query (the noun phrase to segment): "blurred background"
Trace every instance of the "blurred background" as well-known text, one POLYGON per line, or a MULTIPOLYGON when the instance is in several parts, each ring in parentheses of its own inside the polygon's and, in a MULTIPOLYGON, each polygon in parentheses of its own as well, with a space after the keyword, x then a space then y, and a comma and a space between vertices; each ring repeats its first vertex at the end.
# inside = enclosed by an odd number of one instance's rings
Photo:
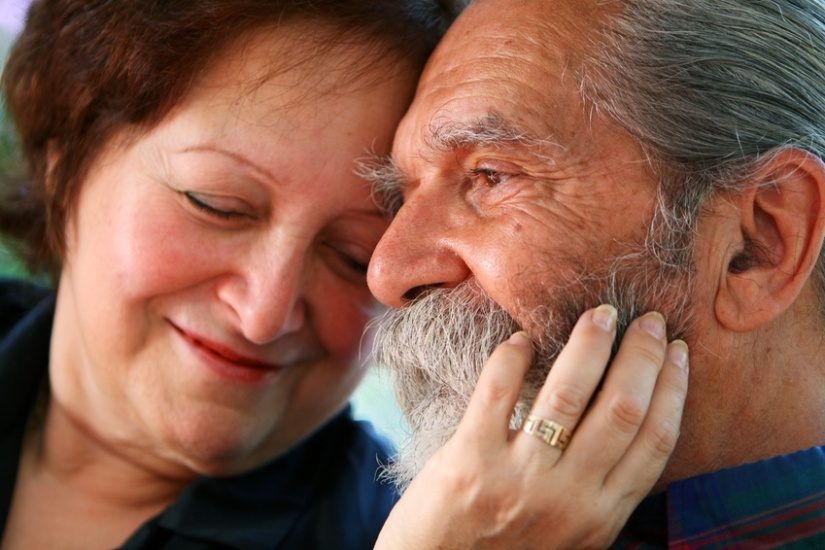
MULTIPOLYGON (((20 30, 28 4, 28 0, 0 0, 0 70, 7 56, 9 47, 14 37, 20 30)), ((0 170, 8 168, 15 159, 15 152, 13 132, 8 122, 4 104, 0 101, 0 170)), ((0 276, 14 275, 19 277, 23 272, 21 266, 0 240, 0 276)))
MULTIPOLYGON (((371 421, 378 432, 390 439, 396 446, 406 437, 406 425, 395 401, 389 374, 370 365, 364 364, 369 370, 363 382, 354 395, 352 401, 355 417, 371 421)), ((0 0, 0 70, 7 56, 9 48, 15 37, 22 27, 29 0, 0 0)), ((0 170, 6 169, 16 161, 14 133, 8 121, 4 104, 0 103, 0 170)), ((0 239, 0 277, 18 277, 25 276, 21 266, 0 239)))

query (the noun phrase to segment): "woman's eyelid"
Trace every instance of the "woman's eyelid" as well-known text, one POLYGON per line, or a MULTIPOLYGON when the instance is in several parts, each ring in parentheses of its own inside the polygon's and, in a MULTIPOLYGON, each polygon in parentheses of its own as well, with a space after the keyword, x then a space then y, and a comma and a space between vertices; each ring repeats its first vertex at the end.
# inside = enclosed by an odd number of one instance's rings
POLYGON ((351 241, 342 241, 337 243, 333 243, 332 246, 338 250, 343 255, 358 263, 367 264, 372 256, 372 249, 361 245, 351 241))
POLYGON ((250 177, 231 171, 212 168, 199 164, 194 167, 189 163, 181 162, 170 167, 167 171, 164 181, 173 190, 185 197, 191 203, 197 202, 212 210, 235 214, 239 217, 261 218, 268 217, 272 198, 266 187, 250 177))
POLYGON ((244 200, 237 198, 206 192, 189 190, 181 192, 192 205, 209 213, 213 213, 225 218, 251 218, 255 216, 254 208, 244 200))
POLYGON ((362 284, 364 278, 365 278, 371 254, 371 250, 367 248, 349 241, 330 240, 324 244, 335 257, 335 265, 343 266, 346 270, 344 276, 348 279, 352 279, 352 274, 356 275, 355 280, 362 284))

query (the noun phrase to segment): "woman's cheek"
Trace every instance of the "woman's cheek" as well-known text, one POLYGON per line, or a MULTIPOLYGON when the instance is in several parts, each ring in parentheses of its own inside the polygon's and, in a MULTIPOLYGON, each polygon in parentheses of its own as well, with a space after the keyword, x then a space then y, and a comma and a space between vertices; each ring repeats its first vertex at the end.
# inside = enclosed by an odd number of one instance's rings
POLYGON ((117 249, 114 253, 119 272, 119 277, 130 288, 163 294, 191 286, 220 274, 220 265, 228 266, 231 260, 224 244, 224 239, 215 232, 209 231, 183 216, 161 209, 154 212, 152 216, 141 219, 132 218, 130 225, 123 233, 126 237, 117 241, 117 249))
POLYGON ((365 285, 363 290, 341 281, 327 280, 327 284, 320 288, 316 295, 308 298, 320 339, 329 354, 346 361, 356 360, 365 326, 370 317, 374 302, 365 285))

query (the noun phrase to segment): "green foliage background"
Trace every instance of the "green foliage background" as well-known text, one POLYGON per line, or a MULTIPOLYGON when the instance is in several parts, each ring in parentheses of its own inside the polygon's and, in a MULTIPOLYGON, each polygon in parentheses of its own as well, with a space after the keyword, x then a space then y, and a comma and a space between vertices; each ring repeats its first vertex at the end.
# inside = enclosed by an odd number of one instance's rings
MULTIPOLYGON (((0 99, 0 174, 7 173, 19 164, 20 160, 13 128, 10 123, 4 103, 0 99)), ((20 263, 9 250, 0 237, 0 276, 24 276, 25 271, 20 263)), ((11 38, 0 29, 0 71, 7 56, 11 38)))
MULTIPOLYGON (((13 128, 8 119, 5 107, 0 101, 0 174, 4 174, 14 169, 14 167, 19 165, 20 161, 13 128)), ((19 276, 23 275, 24 271, 20 263, 12 254, 0 238, 0 276, 10 275, 19 276)))

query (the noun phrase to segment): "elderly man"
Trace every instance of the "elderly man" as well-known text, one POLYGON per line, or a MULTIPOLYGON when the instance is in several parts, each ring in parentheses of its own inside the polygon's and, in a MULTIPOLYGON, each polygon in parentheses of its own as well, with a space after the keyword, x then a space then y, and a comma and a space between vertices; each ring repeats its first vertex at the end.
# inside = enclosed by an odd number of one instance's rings
MULTIPOLYGON (((489 326, 498 323, 525 328, 539 347, 536 380, 541 380, 580 311, 606 301, 617 306, 624 320, 653 307, 667 316, 670 332, 682 336, 691 346, 690 388, 679 442, 658 486, 663 492, 643 502, 620 539, 684 546, 825 542, 825 435, 825 370, 823 329, 825 201, 825 3, 816 0, 477 0, 459 18, 429 63, 414 102, 400 126, 380 195, 391 205, 395 190, 404 198, 392 224, 376 250, 369 271, 369 287, 382 302, 395 307, 379 336, 380 358, 401 374, 401 399, 415 433, 413 442, 395 470, 403 483, 454 428, 475 376, 441 358, 489 354, 489 326), (448 309, 454 332, 427 330, 429 318, 448 309)), ((577 401, 560 388, 553 420, 565 417, 564 404, 577 401)))

